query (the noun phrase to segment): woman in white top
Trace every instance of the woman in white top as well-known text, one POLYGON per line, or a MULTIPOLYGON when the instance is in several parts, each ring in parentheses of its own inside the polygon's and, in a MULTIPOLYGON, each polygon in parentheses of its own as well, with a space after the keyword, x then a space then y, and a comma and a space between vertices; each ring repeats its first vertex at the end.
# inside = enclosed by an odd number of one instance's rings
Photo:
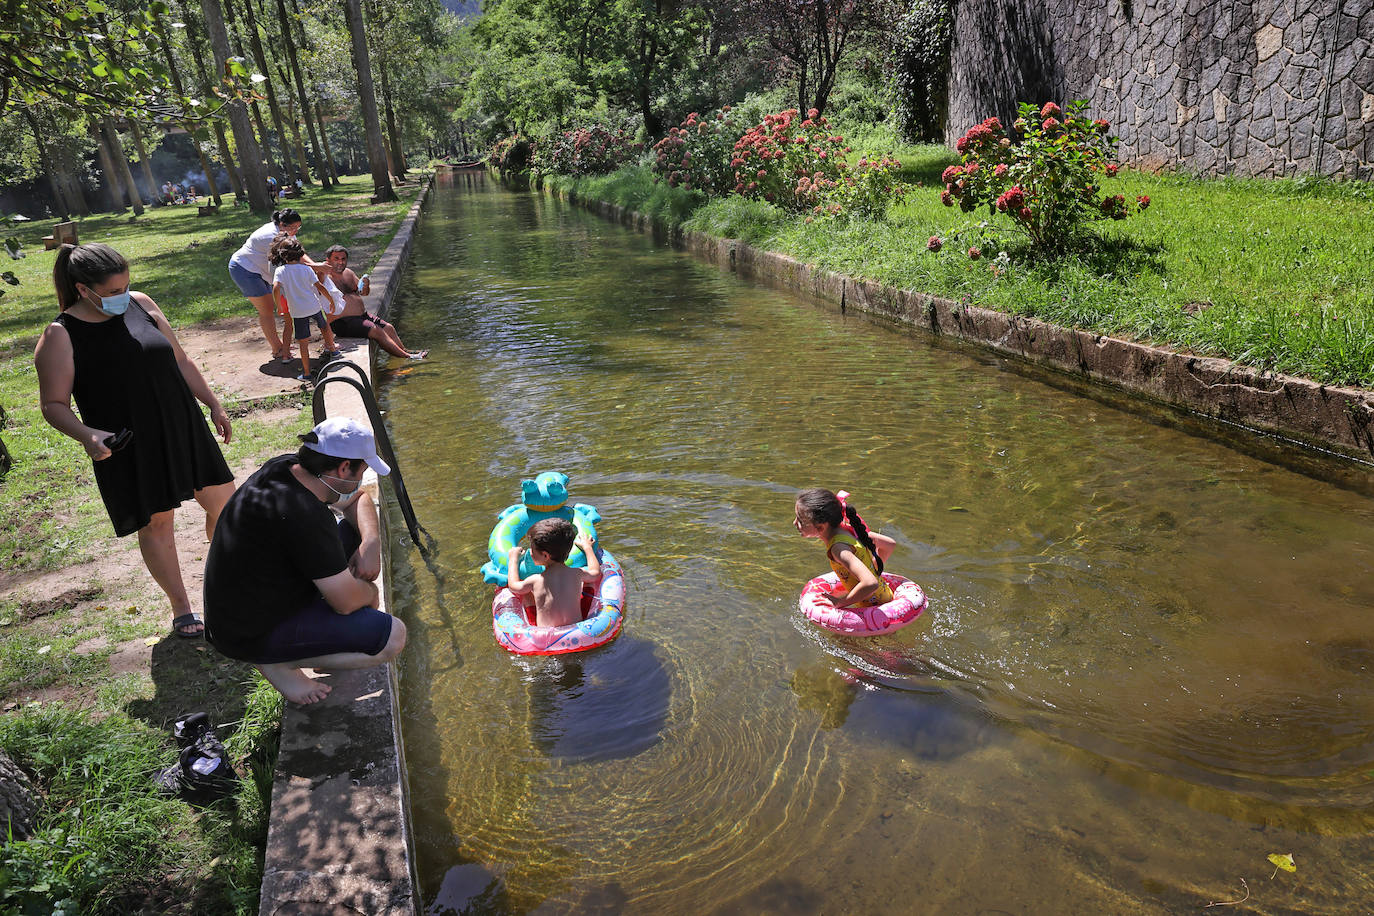
MULTIPOLYGON (((261 328, 267 341, 272 348, 272 358, 290 359, 290 342, 281 340, 275 325, 276 308, 272 293, 273 269, 269 262, 271 244, 278 232, 285 232, 294 237, 302 226, 302 218, 296 210, 287 208, 273 212, 272 220, 253 232, 238 251, 230 258, 228 266, 231 278, 257 310, 261 328)), ((316 264, 307 257, 302 262, 312 266, 316 264)))

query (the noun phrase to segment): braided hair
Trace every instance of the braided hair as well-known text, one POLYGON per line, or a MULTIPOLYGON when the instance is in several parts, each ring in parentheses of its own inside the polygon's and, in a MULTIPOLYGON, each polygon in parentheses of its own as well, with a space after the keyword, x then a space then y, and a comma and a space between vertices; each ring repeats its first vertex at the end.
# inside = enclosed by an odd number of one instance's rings
POLYGON ((795 501, 799 511, 805 518, 813 523, 824 523, 839 528, 846 519, 854 531, 860 544, 870 551, 877 568, 877 572, 881 574, 884 568, 884 564, 867 526, 853 507, 844 505, 835 493, 823 488, 810 488, 801 492, 795 501))

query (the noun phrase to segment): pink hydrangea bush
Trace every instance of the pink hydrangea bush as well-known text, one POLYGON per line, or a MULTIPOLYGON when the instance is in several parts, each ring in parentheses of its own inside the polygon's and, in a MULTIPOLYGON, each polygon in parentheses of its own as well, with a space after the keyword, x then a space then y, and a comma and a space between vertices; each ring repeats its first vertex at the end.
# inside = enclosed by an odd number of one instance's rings
POLYGON ((744 118, 731 106, 727 105, 716 111, 705 114, 692 113, 678 126, 669 129, 668 134, 652 147, 655 155, 650 166, 655 175, 655 182, 664 181, 671 187, 682 187, 688 190, 698 190, 712 196, 724 196, 734 189, 735 169, 730 163, 736 141, 745 130, 744 118))
POLYGON ((1138 198, 1133 208, 1122 195, 1102 197, 1098 175, 1114 176, 1118 167, 1114 160, 1117 138, 1111 135, 1109 122, 1082 114, 1087 102, 1077 101, 1064 110, 1051 101, 1039 108, 1024 102, 1010 132, 994 117, 970 129, 955 145, 962 161, 944 170, 941 201, 969 213, 985 205, 991 213, 1004 213, 1042 255, 1072 248, 1090 222, 1102 219, 1122 219, 1149 206, 1148 198, 1138 198))
POLYGON ((882 220, 890 203, 904 196, 907 186, 899 179, 900 161, 886 157, 871 158, 863 157, 851 168, 845 169, 831 187, 824 191, 821 201, 813 207, 817 214, 837 217, 882 220))
POLYGON ((566 131, 541 141, 536 147, 533 168, 540 173, 556 173, 575 177, 607 174, 637 159, 643 147, 622 129, 614 130, 599 124, 566 131))
POLYGON ((734 145, 730 165, 734 173, 734 192, 746 197, 766 200, 786 209, 809 210, 820 204, 826 208, 833 202, 821 200, 847 175, 848 167, 844 156, 848 152, 842 136, 832 133, 828 120, 811 109, 803 119, 797 109, 790 109, 766 116, 763 121, 745 132, 734 145))

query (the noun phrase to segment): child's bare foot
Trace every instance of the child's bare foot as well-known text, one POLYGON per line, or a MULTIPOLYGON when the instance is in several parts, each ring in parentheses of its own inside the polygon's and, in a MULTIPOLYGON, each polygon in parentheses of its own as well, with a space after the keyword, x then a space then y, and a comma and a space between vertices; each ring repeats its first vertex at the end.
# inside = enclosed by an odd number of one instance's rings
POLYGON ((289 701, 302 705, 308 705, 324 699, 332 689, 330 686, 307 676, 302 669, 285 664, 267 664, 256 666, 266 679, 289 701))

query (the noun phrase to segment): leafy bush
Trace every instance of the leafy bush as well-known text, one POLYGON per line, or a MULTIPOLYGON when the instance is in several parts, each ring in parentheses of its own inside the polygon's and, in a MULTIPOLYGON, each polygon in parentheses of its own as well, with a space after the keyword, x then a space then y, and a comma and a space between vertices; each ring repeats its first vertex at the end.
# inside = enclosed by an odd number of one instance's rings
POLYGON ((623 129, 614 131, 600 124, 561 132, 538 143, 533 160, 533 169, 542 174, 560 174, 576 177, 608 174, 638 157, 643 145, 634 141, 623 129))
POLYGON ((893 75, 896 98, 895 114, 904 136, 909 140, 941 138, 947 109, 947 93, 953 25, 953 0, 913 0, 907 12, 897 23, 893 52, 893 75))
POLYGON ((1097 173, 1114 176, 1118 167, 1114 161, 1116 137, 1109 135, 1110 122, 1090 119, 1081 113, 1087 102, 1072 102, 1064 112, 1053 101, 1039 108, 1023 102, 1013 129, 1019 140, 1008 135, 997 118, 989 118, 969 130, 956 144, 962 164, 948 167, 942 176, 945 188, 941 195, 942 203, 970 212, 986 204, 990 213, 1003 212, 1028 236, 1033 248, 1042 255, 1072 248, 1089 222, 1102 219, 1124 219, 1133 209, 1138 212, 1148 208, 1149 198, 1142 195, 1130 206, 1123 195, 1101 196, 1097 173))
POLYGON ((847 171, 823 196, 823 202, 815 206, 817 211, 833 216, 866 219, 883 219, 890 202, 905 195, 906 187, 899 177, 901 163, 896 159, 884 157, 875 159, 862 158, 853 169, 847 171))
POLYGON ((668 134, 653 147, 655 154, 651 167, 659 178, 666 181, 669 186, 702 191, 712 196, 724 196, 735 186, 735 170, 731 163, 735 143, 744 132, 747 121, 740 111, 728 105, 704 117, 694 112, 678 127, 670 128, 668 134))
POLYGON ((829 121, 812 108, 802 120, 797 109, 789 109, 779 113, 766 115, 762 122, 749 129, 734 145, 734 156, 729 163, 734 170, 734 190, 743 196, 766 200, 786 209, 799 210, 810 209, 843 177, 847 167, 843 157, 848 150, 842 137, 830 133, 829 121))
POLYGON ((534 143, 516 134, 498 140, 488 155, 488 161, 503 172, 519 172, 529 167, 534 150, 534 143))

